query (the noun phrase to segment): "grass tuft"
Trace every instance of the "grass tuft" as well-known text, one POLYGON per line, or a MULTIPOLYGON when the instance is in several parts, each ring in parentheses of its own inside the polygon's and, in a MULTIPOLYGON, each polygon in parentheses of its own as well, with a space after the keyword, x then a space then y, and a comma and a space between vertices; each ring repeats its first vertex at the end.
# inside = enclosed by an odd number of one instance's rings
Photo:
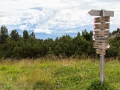
POLYGON ((89 87, 88 86, 87 90, 117 90, 107 82, 105 81, 103 85, 102 86, 100 80, 96 80, 94 81, 93 81, 89 87))
POLYGON ((34 83, 36 84, 33 85, 33 90, 53 90, 54 88, 52 84, 49 83, 51 82, 42 81, 38 81, 34 83))

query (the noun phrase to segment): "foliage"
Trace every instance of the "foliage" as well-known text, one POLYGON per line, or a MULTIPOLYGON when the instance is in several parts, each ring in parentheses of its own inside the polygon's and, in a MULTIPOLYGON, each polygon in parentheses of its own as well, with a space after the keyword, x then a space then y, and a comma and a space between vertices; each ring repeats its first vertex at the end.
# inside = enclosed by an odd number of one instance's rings
POLYGON ((29 35, 28 37, 28 33, 27 30, 24 30, 23 33, 23 39, 28 39, 29 35))
POLYGON ((120 37, 118 35, 117 37, 111 38, 110 38, 109 42, 111 47, 110 48, 107 52, 107 53, 106 57, 108 57, 111 58, 109 57, 116 58, 116 57, 120 58, 120 51, 119 53, 120 49, 120 46, 119 48, 120 42, 120 37))
POLYGON ((112 32, 112 36, 113 35, 120 33, 120 28, 117 28, 117 30, 115 30, 112 32))
POLYGON ((5 43, 8 36, 8 30, 6 26, 1 26, 0 33, 0 44, 4 44, 5 43))
MULTIPOLYGON (((81 58, 91 57, 95 58, 96 56, 96 52, 94 48, 93 47, 92 35, 92 31, 88 32, 85 30, 83 30, 81 34, 79 31, 75 37, 72 37, 68 35, 63 35, 63 36, 58 38, 58 36, 54 41, 52 38, 44 39, 46 40, 40 39, 35 38, 35 36, 34 32, 33 32, 29 34, 28 35, 28 31, 26 30, 23 31, 23 36, 20 36, 17 30, 12 30, 9 36, 8 34, 8 30, 6 26, 1 26, 0 33, 0 58, 11 58, 15 59, 28 58, 36 58, 48 56, 53 56, 61 58, 71 57, 78 58, 83 57, 81 58)), ((107 52, 106 57, 109 58, 120 58, 120 46, 119 48, 120 42, 120 38, 118 35, 117 37, 111 38, 110 37, 109 43, 111 47, 110 48, 107 52)))
POLYGON ((16 41, 18 41, 19 37, 20 37, 17 31, 18 30, 12 30, 11 35, 10 33, 11 39, 12 39, 16 41))

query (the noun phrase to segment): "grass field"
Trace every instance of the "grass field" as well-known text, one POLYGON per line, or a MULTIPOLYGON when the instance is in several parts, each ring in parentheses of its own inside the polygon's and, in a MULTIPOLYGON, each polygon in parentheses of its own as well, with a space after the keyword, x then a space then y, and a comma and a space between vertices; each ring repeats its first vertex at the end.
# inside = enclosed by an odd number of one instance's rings
MULTIPOLYGON (((99 60, 95 60, 95 61, 88 59, 90 60, 80 60, 68 59, 53 61, 42 59, 38 59, 36 60, 24 60, 16 61, 6 60, 1 62, 0 65, 0 90, 85 90, 90 86, 91 82, 95 80, 99 80, 100 76, 99 64, 99 60)), ((113 85, 115 90, 120 90, 120 62, 116 60, 112 61, 105 62, 105 81, 107 81, 112 87, 113 85)))

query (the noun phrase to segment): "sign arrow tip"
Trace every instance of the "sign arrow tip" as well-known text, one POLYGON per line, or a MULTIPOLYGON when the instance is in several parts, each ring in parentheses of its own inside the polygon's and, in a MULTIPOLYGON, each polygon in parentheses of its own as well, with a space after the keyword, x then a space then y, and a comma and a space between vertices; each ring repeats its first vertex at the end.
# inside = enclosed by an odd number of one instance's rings
POLYGON ((91 9, 88 13, 91 15, 91 9))

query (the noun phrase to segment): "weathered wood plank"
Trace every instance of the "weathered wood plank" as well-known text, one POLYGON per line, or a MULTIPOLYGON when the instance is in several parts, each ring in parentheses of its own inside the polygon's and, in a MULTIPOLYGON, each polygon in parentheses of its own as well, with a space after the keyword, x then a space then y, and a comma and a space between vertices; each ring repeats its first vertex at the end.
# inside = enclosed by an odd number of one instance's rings
POLYGON ((106 50, 98 49, 96 49, 96 54, 105 55, 106 54, 106 50))
MULTIPOLYGON (((90 10, 88 13, 92 16, 102 16, 102 10, 90 10)), ((110 11, 106 10, 104 14, 104 16, 109 16, 114 17, 114 11, 110 11)))

